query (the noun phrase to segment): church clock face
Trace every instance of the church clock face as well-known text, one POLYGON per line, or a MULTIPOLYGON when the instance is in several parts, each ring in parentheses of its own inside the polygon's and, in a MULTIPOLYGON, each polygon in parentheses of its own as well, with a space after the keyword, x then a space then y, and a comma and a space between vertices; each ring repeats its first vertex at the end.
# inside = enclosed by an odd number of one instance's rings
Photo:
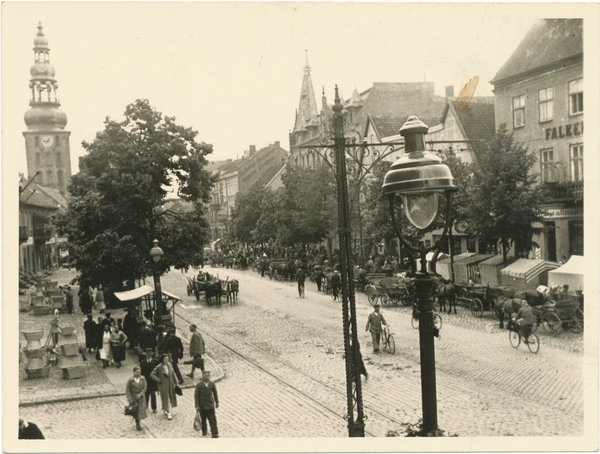
POLYGON ((52 146, 54 141, 53 142, 53 138, 51 136, 45 135, 46 136, 42 136, 40 141, 41 145, 45 148, 48 148, 52 146))

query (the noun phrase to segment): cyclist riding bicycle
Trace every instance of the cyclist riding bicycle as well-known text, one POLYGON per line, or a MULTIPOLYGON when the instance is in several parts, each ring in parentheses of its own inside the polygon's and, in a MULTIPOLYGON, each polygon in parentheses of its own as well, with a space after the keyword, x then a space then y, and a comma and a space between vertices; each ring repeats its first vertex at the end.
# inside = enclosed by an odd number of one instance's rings
POLYGON ((513 314, 513 321, 516 317, 518 323, 520 321, 520 326, 521 334, 527 344, 529 335, 536 320, 531 306, 527 302, 523 300, 521 307, 516 314, 513 314))
POLYGON ((302 291, 305 284, 305 275, 304 271, 300 268, 299 267, 296 273, 296 280, 298 284, 298 291, 300 296, 302 296, 302 291))

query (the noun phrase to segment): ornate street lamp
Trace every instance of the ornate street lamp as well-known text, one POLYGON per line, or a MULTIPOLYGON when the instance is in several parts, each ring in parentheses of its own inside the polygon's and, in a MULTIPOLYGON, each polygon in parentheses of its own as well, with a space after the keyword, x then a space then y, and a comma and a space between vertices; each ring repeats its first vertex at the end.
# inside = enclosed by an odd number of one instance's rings
POLYGON ((423 422, 423 432, 427 433, 438 428, 435 365, 434 337, 439 334, 433 323, 433 303, 432 290, 436 280, 433 275, 427 272, 427 253, 435 250, 431 268, 435 274, 435 264, 450 224, 450 203, 451 193, 457 190, 453 183, 453 178, 449 169, 437 155, 425 150, 424 137, 428 130, 428 126, 421 122, 416 116, 411 116, 398 132, 404 137, 405 154, 393 164, 390 170, 384 177, 383 192, 389 199, 392 222, 396 234, 410 255, 414 271, 415 255, 420 253, 420 268, 413 277, 419 320, 419 330, 422 400, 423 422), (396 194, 402 197, 405 214, 412 224, 419 229, 425 229, 431 224, 437 215, 439 198, 442 193, 446 195, 446 206, 447 210, 444 230, 441 238, 431 247, 413 247, 403 236, 396 220, 394 200, 396 194))
POLYGON ((158 240, 155 239, 153 242, 154 246, 150 251, 150 255, 153 260, 153 272, 155 291, 155 303, 156 309, 154 317, 154 321, 157 326, 162 326, 162 293, 160 280, 160 276, 161 272, 159 263, 164 253, 158 245, 158 240))

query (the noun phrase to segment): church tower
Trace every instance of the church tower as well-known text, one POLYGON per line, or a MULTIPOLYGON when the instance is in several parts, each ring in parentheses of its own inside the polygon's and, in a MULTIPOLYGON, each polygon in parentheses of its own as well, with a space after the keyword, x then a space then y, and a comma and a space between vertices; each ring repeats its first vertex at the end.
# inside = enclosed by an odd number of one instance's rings
POLYGON ((310 68, 308 64, 308 57, 306 52, 306 60, 304 69, 304 73, 299 104, 295 125, 293 131, 305 130, 306 126, 310 124, 311 120, 318 115, 318 111, 310 74, 310 68))
POLYGON ((66 197, 67 191, 67 185, 71 177, 71 169, 69 139, 70 132, 64 130, 67 123, 67 115, 59 109, 60 105, 57 95, 58 84, 55 78, 55 71, 49 62, 49 47, 40 22, 38 26, 38 33, 34 40, 34 64, 30 70, 31 77, 29 86, 32 94, 30 104, 31 108, 25 113, 24 119, 27 126, 27 131, 23 132, 25 139, 28 177, 30 178, 37 172, 41 172, 34 182, 55 189, 66 197))

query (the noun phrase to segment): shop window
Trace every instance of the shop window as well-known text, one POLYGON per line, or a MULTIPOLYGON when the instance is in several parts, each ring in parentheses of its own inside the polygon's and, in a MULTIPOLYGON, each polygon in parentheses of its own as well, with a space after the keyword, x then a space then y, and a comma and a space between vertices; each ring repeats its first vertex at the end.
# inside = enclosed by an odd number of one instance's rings
POLYGON ((526 99, 525 95, 521 95, 513 98, 513 127, 517 128, 525 126, 525 99, 526 99))
POLYGON ((579 79, 574 81, 569 82, 569 109, 570 115, 577 115, 583 113, 583 79, 579 79))
POLYGON ((583 181, 584 177, 583 172, 583 144, 575 144, 570 146, 571 164, 571 181, 583 181))
POLYGON ((542 149, 540 152, 540 158, 542 181, 545 182, 551 182, 558 181, 559 177, 558 174, 558 170, 555 165, 553 148, 549 148, 547 149, 542 149))
POLYGON ((539 90, 539 108, 540 122, 552 120, 553 116, 553 88, 551 87, 545 89, 539 90))

